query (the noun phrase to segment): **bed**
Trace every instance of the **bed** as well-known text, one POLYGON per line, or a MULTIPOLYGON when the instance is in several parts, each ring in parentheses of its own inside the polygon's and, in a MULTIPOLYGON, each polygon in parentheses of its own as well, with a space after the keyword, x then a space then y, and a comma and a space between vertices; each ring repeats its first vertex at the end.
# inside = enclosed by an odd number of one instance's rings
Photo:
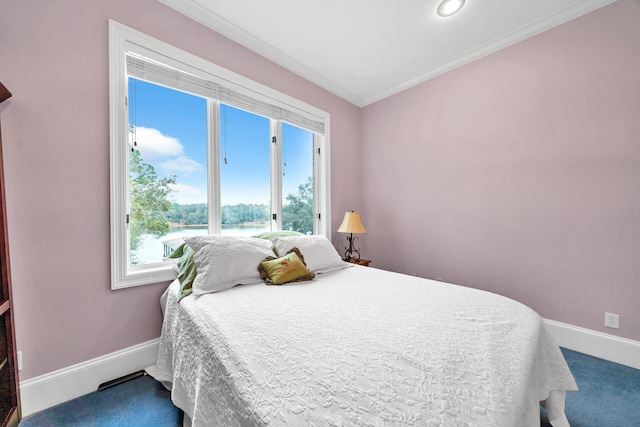
MULTIPOLYGON (((182 296, 181 282, 177 278, 161 296, 164 319, 157 363, 146 371, 171 389, 173 403, 185 412, 185 419, 194 426, 540 426, 540 404, 545 406, 552 426, 569 426, 564 413, 565 391, 578 389, 561 352, 548 333, 540 316, 520 303, 492 293, 372 268, 343 263, 322 272, 312 259, 306 262, 319 272, 310 280, 269 287, 263 282, 182 296)), ((205 245, 194 251, 199 276, 204 259, 197 260, 205 245)), ((309 258, 316 258, 313 247, 306 249, 309 258)))

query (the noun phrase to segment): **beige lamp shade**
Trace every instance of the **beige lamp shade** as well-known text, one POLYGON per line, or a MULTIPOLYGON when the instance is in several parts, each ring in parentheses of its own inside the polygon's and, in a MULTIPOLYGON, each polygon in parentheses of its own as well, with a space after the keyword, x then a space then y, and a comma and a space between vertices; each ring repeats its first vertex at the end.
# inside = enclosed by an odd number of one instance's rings
POLYGON ((360 219, 360 216, 358 212, 350 211, 352 212, 345 212, 345 214, 342 223, 337 231, 345 233, 367 233, 360 219))

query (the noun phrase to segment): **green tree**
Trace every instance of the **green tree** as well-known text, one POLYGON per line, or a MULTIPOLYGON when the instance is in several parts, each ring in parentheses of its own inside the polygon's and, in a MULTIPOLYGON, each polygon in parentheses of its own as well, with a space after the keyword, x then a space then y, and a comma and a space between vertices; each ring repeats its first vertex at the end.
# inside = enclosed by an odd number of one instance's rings
POLYGON ((313 234, 313 213, 314 203, 313 178, 309 177, 306 183, 299 185, 298 190, 298 195, 290 194, 286 196, 287 204, 284 205, 282 210, 283 220, 283 230, 297 231, 306 234, 313 234))
POLYGON ((259 223, 266 223, 269 219, 269 209, 268 205, 248 204, 240 203, 242 204, 230 205, 223 205, 221 213, 222 216, 221 221, 222 224, 236 224, 259 223))
POLYGON ((170 232, 170 226, 165 214, 173 207, 168 197, 171 192, 170 184, 176 184, 176 176, 159 178, 154 167, 143 160, 139 151, 135 150, 130 153, 129 168, 130 210, 129 224, 130 228, 130 248, 133 252, 138 248, 142 234, 151 234, 157 237, 162 236, 170 232))
POLYGON ((181 225, 208 225, 208 211, 206 203, 188 204, 181 204, 173 203, 171 210, 166 215, 167 220, 171 223, 181 225))

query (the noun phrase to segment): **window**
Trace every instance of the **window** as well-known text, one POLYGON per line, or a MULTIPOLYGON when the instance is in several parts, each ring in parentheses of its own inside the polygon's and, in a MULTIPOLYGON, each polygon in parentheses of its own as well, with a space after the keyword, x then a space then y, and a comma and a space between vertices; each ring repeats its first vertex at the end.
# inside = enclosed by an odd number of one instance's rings
POLYGON ((252 235, 271 230, 271 124, 269 119, 221 103, 220 108, 220 187, 222 211, 221 216, 221 233, 226 234, 235 234, 252 235))
POLYGON ((176 237, 189 234, 208 234, 207 169, 207 109, 206 100, 200 97, 129 77, 128 82, 128 137, 127 146, 129 170, 128 208, 129 267, 163 262, 175 246, 176 237))
POLYGON ((282 193, 284 197, 282 205, 282 228, 286 230, 298 231, 307 234, 313 234, 314 214, 315 210, 314 205, 315 196, 314 191, 314 134, 307 130, 284 123, 282 127, 282 193))
POLYGON ((167 256, 185 235, 224 233, 251 235, 266 231, 283 229, 330 236, 328 113, 311 106, 110 20, 111 217, 112 290, 174 279, 175 273, 167 256))

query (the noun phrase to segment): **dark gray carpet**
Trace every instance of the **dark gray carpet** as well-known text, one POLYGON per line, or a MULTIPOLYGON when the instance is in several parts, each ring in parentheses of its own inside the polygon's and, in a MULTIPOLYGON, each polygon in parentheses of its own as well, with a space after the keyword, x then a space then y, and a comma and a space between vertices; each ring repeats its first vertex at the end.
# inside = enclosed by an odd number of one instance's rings
MULTIPOLYGON (((22 420, 18 427, 55 427, 62 426, 105 427, 145 427, 176 427, 182 425, 182 412, 171 404, 169 392, 151 377, 143 376, 101 391, 89 394, 30 416, 22 420)), ((563 353, 580 389, 580 392, 568 392, 566 400, 566 413, 572 427, 640 427, 640 371, 562 348, 563 353)), ((541 410, 541 427, 549 427, 544 410, 541 410)))
MULTIPOLYGON (((563 348, 562 351, 580 390, 576 392, 567 392, 565 413, 572 427, 640 427, 640 370, 617 364, 563 348)), ((546 416, 542 410, 543 421, 541 425, 547 427, 546 416)))
POLYGON ((19 427, 136 427, 175 427, 182 426, 182 412, 171 403, 170 392, 150 376, 146 375, 100 391, 97 391, 24 418, 19 424, 19 427))

